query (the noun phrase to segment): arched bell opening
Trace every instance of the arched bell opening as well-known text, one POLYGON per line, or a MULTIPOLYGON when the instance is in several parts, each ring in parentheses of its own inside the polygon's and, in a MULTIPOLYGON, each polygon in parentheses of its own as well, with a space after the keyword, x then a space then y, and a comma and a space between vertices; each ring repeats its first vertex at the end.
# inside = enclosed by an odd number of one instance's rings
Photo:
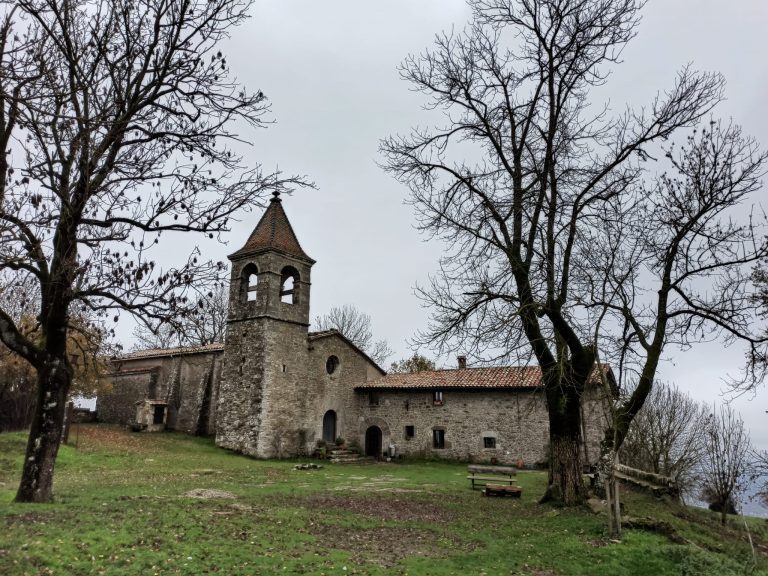
POLYGON ((247 302, 253 302, 257 300, 258 280, 258 270, 255 264, 252 263, 245 266, 241 274, 241 300, 247 302))
POLYGON ((298 271, 294 268, 290 266, 286 266, 281 272, 280 302, 294 304, 298 303, 298 285, 300 278, 298 271))

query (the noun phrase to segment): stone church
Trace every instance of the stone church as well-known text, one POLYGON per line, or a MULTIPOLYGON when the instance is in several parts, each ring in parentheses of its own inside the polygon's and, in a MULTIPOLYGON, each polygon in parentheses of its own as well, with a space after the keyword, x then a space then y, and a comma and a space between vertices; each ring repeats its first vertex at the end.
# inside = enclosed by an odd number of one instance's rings
MULTIPOLYGON (((311 269, 315 261, 303 250, 286 215, 280 197, 276 194, 243 247, 230 255, 231 269, 226 343, 200 347, 137 351, 115 360, 111 392, 98 398, 97 411, 100 421, 129 425, 151 431, 171 429, 200 434, 215 434, 217 446, 260 458, 285 457, 312 453, 318 443, 334 443, 338 437, 371 457, 387 454, 542 466, 547 460, 548 419, 538 366, 472 368, 459 356, 457 368, 406 374, 388 374, 338 331, 310 332, 311 269)), ((595 462, 606 416, 600 379, 596 373, 583 401, 584 462, 595 462)), ((614 380, 610 368, 603 368, 605 377, 614 380)))

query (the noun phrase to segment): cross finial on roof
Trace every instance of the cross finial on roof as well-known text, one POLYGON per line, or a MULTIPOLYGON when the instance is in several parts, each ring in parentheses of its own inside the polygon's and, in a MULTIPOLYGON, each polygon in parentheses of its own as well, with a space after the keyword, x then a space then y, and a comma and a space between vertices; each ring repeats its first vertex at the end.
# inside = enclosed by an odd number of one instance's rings
POLYGON ((272 197, 271 202, 281 202, 280 195, 280 191, 275 191, 272 193, 273 199, 272 197))

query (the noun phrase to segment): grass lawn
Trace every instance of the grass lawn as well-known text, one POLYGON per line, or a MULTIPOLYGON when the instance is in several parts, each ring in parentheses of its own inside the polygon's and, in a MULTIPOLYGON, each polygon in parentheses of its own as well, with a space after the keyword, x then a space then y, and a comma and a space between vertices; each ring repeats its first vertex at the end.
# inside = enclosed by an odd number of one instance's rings
POLYGON ((464 464, 426 462, 345 466, 328 464, 319 470, 294 471, 295 461, 258 461, 216 449, 212 441, 178 434, 133 434, 112 426, 81 425, 77 446, 63 446, 56 470, 55 505, 14 505, 26 435, 0 433, 0 575, 75 574, 151 575, 156 574, 281 574, 538 575, 691 575, 768 574, 768 522, 751 518, 749 522, 758 560, 755 566, 742 519, 733 519, 731 525, 722 529, 712 514, 635 494, 626 494, 626 515, 651 518, 669 523, 677 531, 674 538, 645 530, 627 530, 623 543, 611 543, 604 538, 606 518, 583 508, 572 510, 537 505, 547 477, 540 472, 519 472, 517 481, 524 491, 521 500, 488 498, 470 490, 464 464))

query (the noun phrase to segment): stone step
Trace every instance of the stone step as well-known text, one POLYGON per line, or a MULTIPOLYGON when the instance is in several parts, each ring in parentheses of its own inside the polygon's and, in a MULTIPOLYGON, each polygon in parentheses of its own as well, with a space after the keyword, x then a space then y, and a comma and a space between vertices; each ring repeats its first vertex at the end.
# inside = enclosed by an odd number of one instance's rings
POLYGON ((338 456, 355 455, 358 453, 356 452, 351 450, 343 449, 333 449, 335 450, 330 450, 329 453, 332 456, 338 456))
POLYGON ((342 454, 338 455, 332 455, 329 460, 355 460, 361 457, 357 454, 342 454))

